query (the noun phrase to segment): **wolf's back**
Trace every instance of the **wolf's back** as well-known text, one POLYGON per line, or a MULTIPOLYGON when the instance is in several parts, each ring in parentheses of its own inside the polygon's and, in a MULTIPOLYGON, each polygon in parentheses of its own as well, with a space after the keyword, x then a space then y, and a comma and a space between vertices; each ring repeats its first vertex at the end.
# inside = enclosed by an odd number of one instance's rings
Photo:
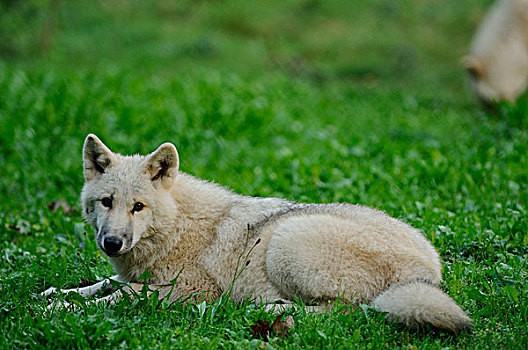
POLYGON ((471 320, 455 302, 455 301, 437 287, 425 281, 414 281, 409 283, 397 284, 392 286, 373 300, 372 304, 376 310, 388 313, 388 319, 402 323, 414 328, 418 328, 422 325, 429 324, 436 328, 456 333, 466 330, 470 332, 473 328, 471 320))

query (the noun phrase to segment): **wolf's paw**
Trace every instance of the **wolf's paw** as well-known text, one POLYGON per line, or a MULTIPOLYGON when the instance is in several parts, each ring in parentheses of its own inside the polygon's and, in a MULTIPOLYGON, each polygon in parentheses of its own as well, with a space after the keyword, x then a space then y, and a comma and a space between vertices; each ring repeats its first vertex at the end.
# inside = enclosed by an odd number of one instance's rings
POLYGON ((49 315, 55 312, 65 309, 75 309, 76 307, 75 305, 65 301, 57 301, 51 303, 47 305, 45 312, 46 315, 49 315))
POLYGON ((54 287, 51 287, 45 290, 45 291, 40 293, 40 296, 47 297, 52 294, 56 294, 58 291, 58 289, 54 287))
POLYGON ((44 315, 49 315, 59 310, 68 309, 74 309, 77 307, 71 303, 64 300, 57 300, 56 297, 59 297, 60 294, 68 294, 74 290, 65 290, 53 287, 51 287, 40 293, 40 296, 48 298, 48 304, 44 312, 44 315))

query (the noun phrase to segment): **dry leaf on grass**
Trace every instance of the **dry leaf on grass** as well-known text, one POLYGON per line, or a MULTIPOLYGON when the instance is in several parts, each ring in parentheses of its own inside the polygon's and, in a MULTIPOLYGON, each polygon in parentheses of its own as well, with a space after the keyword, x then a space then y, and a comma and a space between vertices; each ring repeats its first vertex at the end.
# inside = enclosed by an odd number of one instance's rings
POLYGON ((294 320, 292 316, 287 316, 283 319, 284 314, 280 314, 274 321, 271 326, 271 328, 278 336, 283 337, 287 337, 288 335, 288 330, 294 326, 294 320))
POLYGON ((67 202, 63 201, 53 201, 47 205, 49 209, 55 212, 61 207, 63 209, 63 213, 67 215, 71 213, 72 209, 68 204, 67 202))
POLYGON ((258 320, 255 325, 249 326, 252 330, 252 337, 258 339, 262 339, 266 342, 268 342, 270 336, 287 337, 289 331, 294 325, 294 320, 292 316, 288 316, 284 317, 284 313, 278 316, 271 324, 266 321, 258 320))
POLYGON ((250 327, 252 330, 251 336, 256 339, 262 339, 266 342, 268 341, 268 337, 270 333, 270 326, 269 322, 260 320, 258 320, 255 325, 251 325, 250 327))

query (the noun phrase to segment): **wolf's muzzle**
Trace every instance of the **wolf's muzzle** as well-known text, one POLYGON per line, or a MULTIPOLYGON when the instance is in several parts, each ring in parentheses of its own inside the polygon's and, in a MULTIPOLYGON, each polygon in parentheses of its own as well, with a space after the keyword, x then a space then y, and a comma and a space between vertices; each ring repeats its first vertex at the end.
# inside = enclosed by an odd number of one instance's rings
POLYGON ((123 242, 120 238, 116 237, 109 236, 104 238, 103 245, 105 251, 111 254, 115 254, 118 253, 121 248, 123 244, 123 242))

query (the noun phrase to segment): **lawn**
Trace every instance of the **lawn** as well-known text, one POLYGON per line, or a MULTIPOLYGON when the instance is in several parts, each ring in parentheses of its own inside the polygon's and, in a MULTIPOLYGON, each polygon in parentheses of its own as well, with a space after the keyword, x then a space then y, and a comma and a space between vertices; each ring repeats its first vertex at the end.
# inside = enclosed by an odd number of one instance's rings
POLYGON ((458 60, 465 54, 473 32, 491 2, 474 0, 330 1, 136 1, 21 1, 11 0, 0 5, 0 229, 0 348, 292 348, 519 349, 528 347, 528 216, 528 103, 525 98, 514 105, 500 105, 494 114, 481 109, 469 92, 458 60), (421 229, 443 257, 444 288, 474 320, 475 332, 454 336, 425 329, 417 332, 384 321, 384 316, 365 305, 354 308, 339 304, 328 314, 308 314, 302 307, 288 312, 295 325, 286 332, 271 332, 264 340, 257 327, 278 317, 251 303, 236 304, 224 299, 209 305, 169 305, 144 296, 112 306, 96 305, 70 295, 79 309, 44 313, 48 301, 38 294, 50 286, 70 287, 112 275, 111 267, 94 242, 92 229, 81 218, 79 195, 83 183, 81 155, 82 143, 89 132, 97 134, 111 149, 123 154, 148 153, 167 140, 178 146, 181 171, 225 185, 239 193, 258 196, 277 196, 303 202, 348 202, 374 206, 421 229))

